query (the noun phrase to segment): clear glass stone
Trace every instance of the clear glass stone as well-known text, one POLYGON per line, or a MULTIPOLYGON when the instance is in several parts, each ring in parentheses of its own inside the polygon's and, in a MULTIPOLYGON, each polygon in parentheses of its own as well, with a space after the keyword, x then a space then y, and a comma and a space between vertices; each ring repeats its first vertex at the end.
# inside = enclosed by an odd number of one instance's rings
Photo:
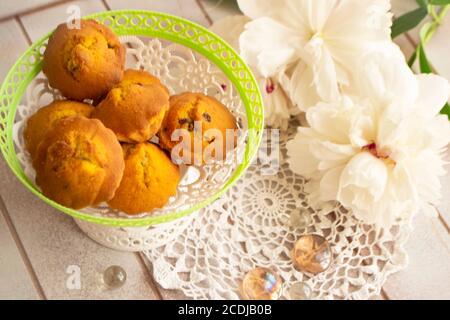
POLYGON ((280 277, 275 273, 268 269, 264 268, 255 268, 247 273, 244 278, 242 284, 242 294, 244 299, 251 300, 277 300, 281 296, 282 288, 282 281, 280 277))
POLYGON ((122 267, 115 265, 109 267, 104 271, 103 276, 103 282, 106 287, 110 289, 116 289, 121 287, 125 284, 127 277, 127 275, 125 271, 122 267))
POLYGON ((312 290, 310 286, 305 283, 301 282, 297 282, 292 285, 289 290, 289 296, 291 300, 310 300, 312 296, 312 290))
POLYGON ((306 228, 312 224, 313 220, 311 215, 308 211, 304 209, 300 209, 292 212, 290 218, 290 225, 295 228, 303 229, 306 228))
POLYGON ((300 271, 315 274, 320 273, 328 269, 332 262, 331 248, 327 240, 321 236, 313 234, 301 236, 294 246, 293 255, 293 263, 300 271))

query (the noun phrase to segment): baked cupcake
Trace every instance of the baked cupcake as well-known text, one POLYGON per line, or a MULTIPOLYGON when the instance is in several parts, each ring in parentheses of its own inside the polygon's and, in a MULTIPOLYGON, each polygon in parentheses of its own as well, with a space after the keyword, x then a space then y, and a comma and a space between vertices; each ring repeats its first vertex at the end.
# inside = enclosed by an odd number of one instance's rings
POLYGON ((112 198, 121 180, 124 168, 124 162, 120 145, 112 131, 104 127, 100 121, 79 116, 73 116, 58 121, 53 129, 49 131, 43 141, 39 144, 33 163, 36 170, 36 182, 46 196, 62 205, 76 209, 99 204, 112 198))
POLYGON ((169 106, 169 96, 167 88, 163 86, 159 80, 148 73, 143 71, 131 70, 127 70, 123 80, 110 91, 106 97, 96 108, 91 117, 101 120, 105 126, 113 130, 120 141, 134 143, 144 142, 148 140, 157 133, 161 126, 162 121, 169 106))
POLYGON ((157 208, 163 207, 168 201, 170 197, 175 195, 180 179, 179 168, 170 159, 165 152, 155 145, 150 143, 141 143, 139 144, 125 144, 122 146, 125 160, 125 168, 122 180, 113 198, 108 203, 111 208, 120 210, 128 214, 132 215, 144 212, 149 212, 157 208))
POLYGON ((67 117, 77 115, 87 117, 89 118, 94 108, 90 105, 78 102, 67 100, 56 100, 46 106, 41 108, 28 119, 24 132, 24 138, 27 149, 33 158, 39 143, 43 140, 46 135, 56 124, 60 120, 67 117))
POLYGON ((60 90, 63 95, 68 98, 81 101, 85 99, 98 99, 103 96, 116 84, 122 80, 125 60, 125 50, 116 35, 107 27, 93 20, 81 20, 79 29, 69 29, 66 23, 60 24, 50 38, 44 54, 43 63, 43 71, 52 87, 60 90))
POLYGON ((120 85, 125 86, 130 84, 141 85, 159 85, 169 94, 168 90, 162 83, 159 79, 148 72, 141 70, 132 69, 129 69, 125 70, 123 78, 120 84, 120 85))
POLYGON ((235 131, 237 128, 236 119, 228 109, 221 103, 214 98, 200 93, 193 93, 187 92, 170 97, 170 107, 163 122, 159 135, 161 146, 172 153, 172 158, 185 164, 194 164, 199 165, 212 160, 220 160, 225 158, 226 152, 235 147, 235 131))

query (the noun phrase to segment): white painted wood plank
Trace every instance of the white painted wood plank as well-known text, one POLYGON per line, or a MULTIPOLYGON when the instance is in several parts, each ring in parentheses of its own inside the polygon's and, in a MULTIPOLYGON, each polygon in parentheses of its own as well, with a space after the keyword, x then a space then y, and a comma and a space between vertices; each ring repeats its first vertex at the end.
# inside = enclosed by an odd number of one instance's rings
POLYGON ((439 220, 435 218, 431 218, 419 213, 416 217, 414 222, 415 228, 406 245, 406 249, 409 257, 409 266, 404 270, 390 276, 383 288, 390 299, 450 299, 450 235, 439 220))
MULTIPOLYGON (((450 225, 450 165, 447 165, 446 168, 447 172, 446 176, 441 179, 442 189, 442 197, 441 202, 438 207, 440 214, 442 218, 449 227, 450 225)), ((449 164, 450 162, 450 146, 447 152, 446 160, 449 164)))
POLYGON ((20 18, 23 23, 26 30, 32 41, 36 41, 46 34, 55 29, 58 24, 65 22, 69 18, 71 14, 66 12, 69 7, 74 5, 79 6, 81 15, 83 16, 97 12, 106 10, 106 8, 101 0, 81 0, 77 1, 73 1, 52 7, 43 11, 39 11, 29 14, 20 16, 20 18))
POLYGON ((11 1, 3 0, 1 4, 0 18, 10 16, 22 12, 32 9, 50 4, 61 0, 17 0, 11 1))
POLYGON ((21 53, 25 51, 28 46, 27 41, 17 22, 14 20, 7 20, 7 21, 0 23, 0 50, 1 54, 0 73, 0 82, 4 81, 4 78, 21 53))
POLYGON ((11 300, 21 299, 22 300, 33 300, 39 298, 37 291, 35 289, 29 274, 14 240, 9 230, 3 215, 0 207, 0 299, 11 300))
MULTIPOLYGON (((0 212, 0 299, 38 299, 38 295, 32 283, 21 256, 3 217, 4 212, 0 212)), ((23 51, 25 51, 28 45, 25 37, 18 24, 15 20, 11 19, 0 23, 0 50, 2 53, 2 59, 0 65, 0 81, 2 81, 13 64, 23 51)), ((1 188, 0 194, 4 191, 1 188)), ((2 7, 2 15, 4 13, 2 7)))
POLYGON ((198 5, 195 0, 166 0, 162 1, 158 0, 129 0, 125 1, 121 0, 106 0, 107 4, 109 5, 112 10, 125 9, 134 9, 149 10, 163 12, 180 16, 188 19, 198 23, 202 25, 208 25, 208 22, 203 13, 198 5))
POLYGON ((417 2, 414 0, 391 0, 391 10, 397 17, 404 14, 405 13, 413 10, 417 8, 418 6, 417 2))
MULTIPOLYGON (((46 205, 23 186, 7 167, 3 159, 0 159, 0 190, 7 209, 47 298, 52 299, 157 299, 157 296, 151 287, 147 272, 138 261, 136 255, 132 253, 114 251, 98 245, 83 234, 70 217, 46 205), (100 286, 99 278, 104 270, 111 265, 120 265, 127 271, 128 279, 122 288, 114 290, 106 290, 100 286), (69 275, 67 271, 70 265, 80 266, 81 276, 81 290, 71 290, 66 285, 69 275)), ((9 274, 10 278, 15 274, 9 274)))
POLYGON ((232 0, 200 0, 202 4, 210 18, 214 21, 218 20, 227 16, 234 15, 242 14, 238 6, 236 1, 232 0))
POLYGON ((450 16, 450 12, 444 20, 443 24, 439 27, 437 31, 429 42, 426 46, 426 51, 428 58, 431 62, 433 66, 436 70, 436 72, 450 80, 450 16))

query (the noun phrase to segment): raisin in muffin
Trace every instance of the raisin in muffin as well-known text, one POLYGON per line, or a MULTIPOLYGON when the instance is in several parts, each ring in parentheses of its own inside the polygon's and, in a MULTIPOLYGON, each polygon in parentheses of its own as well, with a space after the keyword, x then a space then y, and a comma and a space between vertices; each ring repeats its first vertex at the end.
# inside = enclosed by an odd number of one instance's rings
POLYGON ((90 105, 78 102, 67 100, 56 100, 46 106, 41 108, 28 119, 24 132, 24 138, 27 150, 33 158, 39 143, 43 140, 46 135, 56 124, 60 120, 67 117, 77 115, 87 117, 89 118, 94 108, 90 105))
POLYGON ((221 160, 225 158, 226 152, 235 147, 235 131, 237 127, 236 119, 228 109, 221 103, 214 98, 200 93, 195 93, 187 92, 170 97, 170 107, 163 122, 159 135, 161 146, 172 153, 172 159, 185 164, 193 164, 200 165, 211 160, 221 160))
POLYGON ((125 144, 122 146, 125 160, 125 168, 122 180, 113 198, 108 203, 111 208, 120 210, 128 214, 132 215, 144 212, 149 212, 157 208, 163 207, 168 201, 170 197, 175 195, 180 178, 179 168, 170 159, 163 150, 151 143, 145 143, 136 144, 125 144))
POLYGON ((54 128, 48 132, 45 138, 39 145, 33 163, 36 170, 36 182, 46 196, 62 205, 76 209, 99 204, 112 198, 121 180, 124 168, 124 162, 120 145, 112 131, 104 127, 100 121, 79 116, 73 116, 58 121, 54 128))
POLYGON ((169 107, 169 96, 167 88, 161 84, 159 80, 145 71, 127 70, 122 81, 111 90, 106 97, 96 108, 91 116, 102 121, 104 125, 114 131, 118 139, 123 142, 135 143, 144 142, 148 140, 158 132, 165 114, 169 107))
POLYGON ((70 29, 66 23, 60 24, 50 38, 44 54, 43 63, 43 71, 49 81, 50 86, 59 90, 67 98, 81 101, 85 99, 97 99, 103 96, 116 84, 122 80, 125 60, 125 50, 116 35, 107 27, 93 20, 80 20, 80 29, 70 29))

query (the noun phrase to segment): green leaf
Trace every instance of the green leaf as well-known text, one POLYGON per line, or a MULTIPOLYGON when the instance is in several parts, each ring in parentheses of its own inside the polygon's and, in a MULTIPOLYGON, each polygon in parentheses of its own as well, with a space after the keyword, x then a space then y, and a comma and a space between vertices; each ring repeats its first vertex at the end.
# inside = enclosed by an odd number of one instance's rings
POLYGON ((428 12, 427 7, 420 7, 405 14, 394 20, 392 27, 391 37, 394 38, 401 34, 410 30, 419 25, 422 20, 427 16, 428 12))
POLYGON ((429 41, 432 37, 436 31, 439 25, 432 21, 430 21, 423 25, 423 26, 420 31, 420 37, 422 44, 423 45, 424 45, 429 42, 429 41))
POLYGON ((412 68, 416 60, 417 56, 417 50, 415 50, 413 54, 411 56, 408 61, 408 65, 411 69, 412 68))
POLYGON ((443 114, 447 115, 450 121, 450 106, 447 102, 444 107, 442 108, 444 109, 441 109, 440 113, 443 114))
POLYGON ((428 3, 428 0, 416 0, 416 2, 417 2, 419 6, 423 7, 427 7, 428 3))
POLYGON ((433 71, 428 61, 424 48, 422 43, 420 43, 418 47, 419 62, 420 68, 420 72, 428 74, 433 72, 433 71))
MULTIPOLYGON (((450 0, 430 0, 427 2, 431 5, 445 5, 450 4, 450 0)), ((420 1, 422 0, 418 0, 420 1)))

